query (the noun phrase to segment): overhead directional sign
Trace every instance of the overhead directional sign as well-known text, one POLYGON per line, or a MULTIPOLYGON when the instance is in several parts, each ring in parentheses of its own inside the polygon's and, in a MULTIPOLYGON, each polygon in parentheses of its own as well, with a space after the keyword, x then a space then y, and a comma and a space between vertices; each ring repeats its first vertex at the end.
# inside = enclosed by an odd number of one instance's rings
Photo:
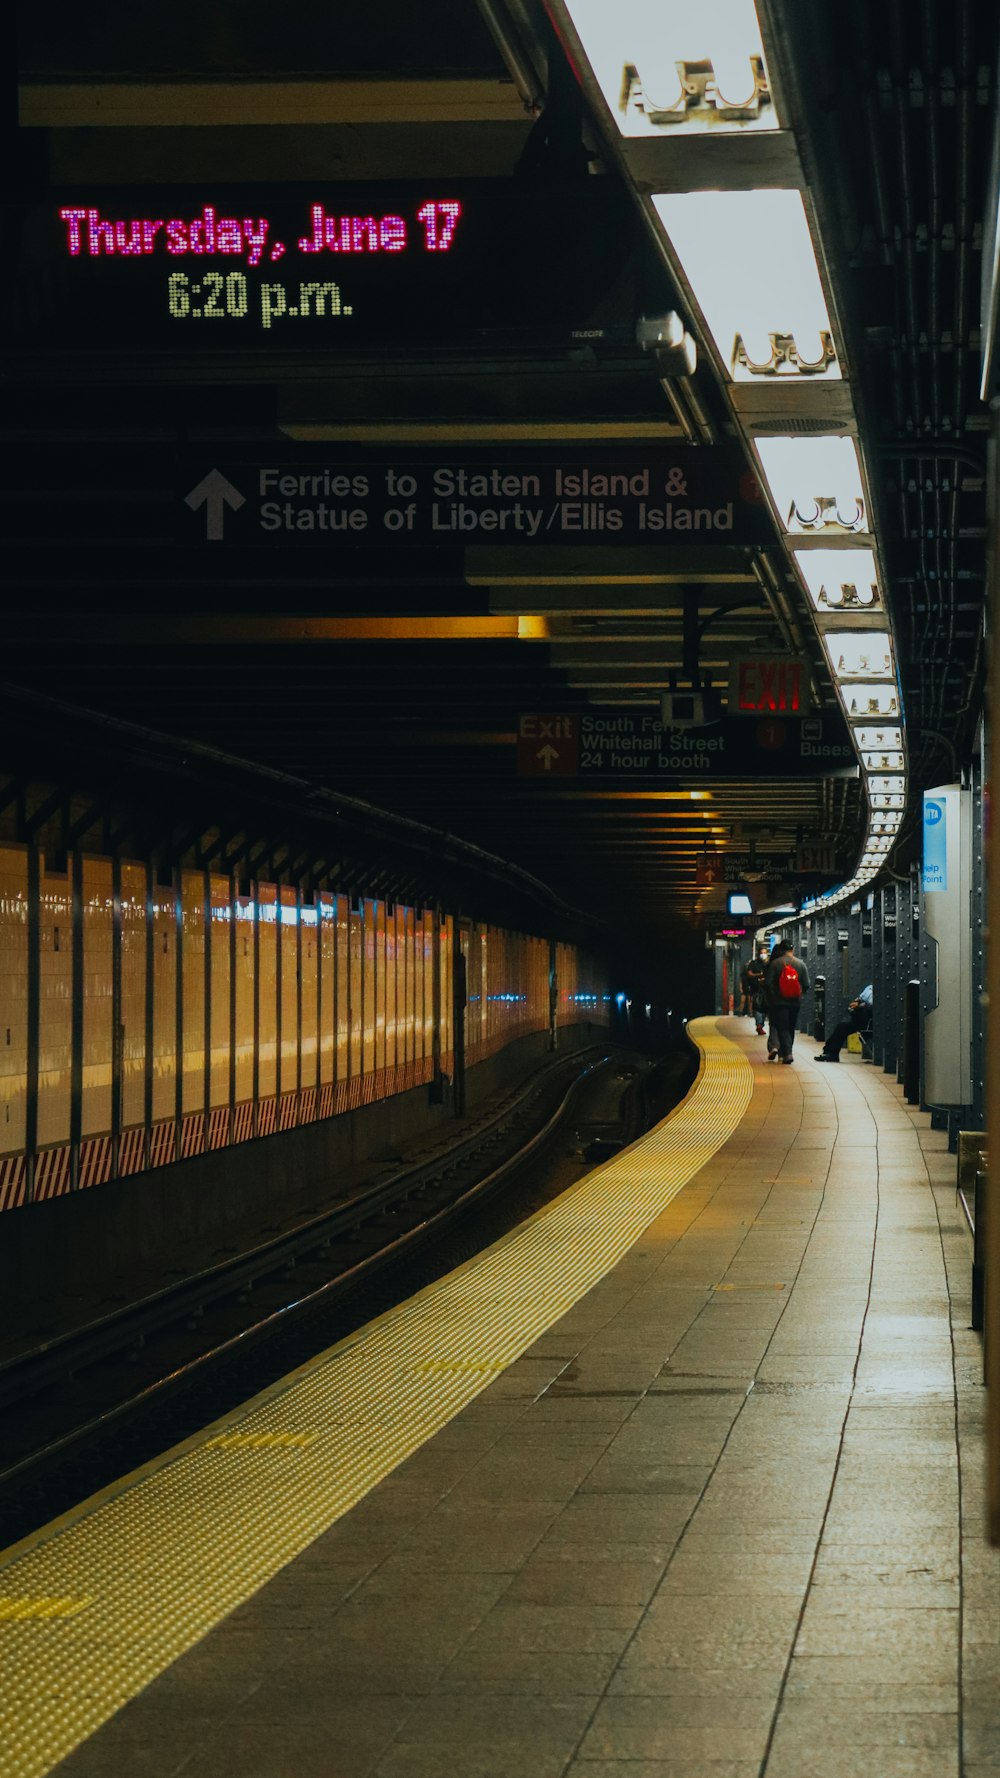
POLYGON ((525 714, 520 717, 517 746, 517 771, 520 776, 559 777, 575 776, 579 768, 579 737, 577 716, 564 714, 525 714))
MULTIPOLYGON (((340 545, 431 544, 435 545, 598 543, 602 545, 760 543, 770 540, 770 525, 756 482, 732 447, 574 448, 569 445, 558 450, 433 453, 393 456, 359 450, 348 457, 310 452, 293 458, 193 465, 179 491, 178 522, 182 540, 308 546, 330 550, 340 545), (216 527, 199 510, 207 500, 209 514, 224 499, 230 509, 216 527)), ((783 706, 765 700, 755 707, 769 711, 783 706)))
POLYGON ((186 504, 194 511, 205 509, 205 534, 208 541, 221 541, 224 536, 224 518, 227 507, 237 511, 244 503, 244 498, 220 472, 212 470, 185 498, 186 504))
POLYGON ((813 718, 765 719, 750 724, 745 718, 724 719, 703 728, 671 729, 663 724, 654 709, 608 709, 578 714, 523 714, 520 719, 517 757, 519 774, 543 777, 570 776, 601 782, 605 788, 633 789, 678 780, 693 784, 721 778, 802 777, 857 773, 857 760, 842 718, 832 713, 813 718), (544 752, 547 747, 555 750, 555 760, 544 752))

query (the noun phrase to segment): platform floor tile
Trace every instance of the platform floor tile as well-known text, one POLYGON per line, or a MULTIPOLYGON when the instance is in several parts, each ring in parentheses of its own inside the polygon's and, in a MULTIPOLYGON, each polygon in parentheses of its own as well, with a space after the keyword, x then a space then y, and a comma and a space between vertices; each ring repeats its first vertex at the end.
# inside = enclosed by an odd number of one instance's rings
MULTIPOLYGON (((312 1533, 312 1541, 62 1764, 59 1778, 202 1778, 538 1778, 983 1778, 1000 1770, 1000 1556, 982 1541, 982 1404, 977 1343, 967 1328, 968 1245, 954 1214, 954 1175, 892 1082, 859 1060, 808 1073, 809 1040, 799 1037, 799 1069, 770 1070, 738 1020, 708 1030, 708 1037, 743 1051, 754 1094, 730 1132, 638 1227, 618 1264, 526 1337, 507 1369, 343 1515, 312 1533)), ((481 1315, 483 1303, 462 1279, 463 1311, 481 1315)))
MULTIPOLYGON (((364 1556, 380 1561, 446 1493, 458 1507, 504 1510, 522 1500, 536 1511, 533 1525, 482 1525, 462 1538, 451 1523, 439 1535, 436 1565, 488 1573, 511 1573, 578 1488, 609 1435, 629 1412, 629 1392, 547 1403, 547 1413, 584 1443, 525 1454, 503 1448, 500 1425, 484 1448, 422 1446, 497 1378, 496 1403, 510 1402, 514 1421, 553 1378, 551 1365, 530 1381, 502 1375, 553 1323, 590 1295, 584 1318, 610 1322, 640 1285, 625 1278, 604 1282, 638 1237, 737 1127, 752 1094, 752 1070, 739 1049, 709 1021, 702 1021, 700 1078, 688 1100, 657 1130, 591 1174, 489 1249, 218 1424, 7 1556, 0 1570, 0 1621, 8 1654, 0 1712, 0 1765, 6 1778, 37 1778, 138 1694, 160 1673, 360 1501, 364 1556), (401 1490, 391 1475, 408 1456, 415 1459, 401 1490), (364 1498, 389 1477, 377 1502, 364 1498)), ((405 1660, 396 1682, 429 1683, 453 1649, 446 1643, 405 1660)), ((354 1685, 361 1653, 341 1664, 343 1682, 354 1685)))

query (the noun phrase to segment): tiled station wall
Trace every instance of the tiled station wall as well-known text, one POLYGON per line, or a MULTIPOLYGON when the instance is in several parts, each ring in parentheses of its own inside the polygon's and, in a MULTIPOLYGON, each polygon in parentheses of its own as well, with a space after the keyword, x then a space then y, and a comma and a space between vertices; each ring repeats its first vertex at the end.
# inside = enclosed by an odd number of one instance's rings
MULTIPOLYGON (((432 1080, 435 1060, 435 949, 437 953, 438 1064, 446 1076, 453 1068, 453 916, 319 891, 309 903, 292 887, 258 883, 252 896, 236 895, 230 877, 194 870, 177 872, 171 886, 159 885, 148 865, 84 856, 61 875, 13 845, 0 847, 0 1209, 8 1209, 354 1109, 432 1080), (29 983, 36 970, 37 1038, 29 1030, 29 983), (37 917, 32 919, 32 863, 38 869, 37 917)), ((608 1018, 607 999, 592 969, 571 945, 556 945, 555 1007, 552 1011, 549 940, 462 921, 458 939, 466 961, 466 1064, 472 1066, 528 1033, 608 1018)))

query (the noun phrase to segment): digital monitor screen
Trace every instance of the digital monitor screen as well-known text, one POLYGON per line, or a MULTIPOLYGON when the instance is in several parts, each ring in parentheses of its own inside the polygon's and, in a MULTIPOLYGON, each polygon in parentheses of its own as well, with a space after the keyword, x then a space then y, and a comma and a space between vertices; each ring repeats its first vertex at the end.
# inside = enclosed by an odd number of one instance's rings
MULTIPOLYGON (((637 220, 617 180, 579 180, 554 189, 513 180, 400 182, 362 185, 144 187, 64 190, 21 210, 11 319, 19 342, 55 350, 109 347, 212 353, 249 350, 330 352, 475 344, 493 336, 571 334, 607 319, 605 297, 637 240, 637 220)), ((631 302, 620 313, 635 326, 631 302)))
POLYGON ((727 896, 727 912, 732 915, 748 915, 753 913, 753 907, 749 895, 744 892, 730 892, 727 896))

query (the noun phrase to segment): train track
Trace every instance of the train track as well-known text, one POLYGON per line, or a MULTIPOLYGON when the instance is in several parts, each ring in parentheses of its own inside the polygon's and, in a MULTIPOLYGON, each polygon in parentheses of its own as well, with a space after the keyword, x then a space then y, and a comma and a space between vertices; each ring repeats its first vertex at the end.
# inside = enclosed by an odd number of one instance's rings
POLYGON ((541 1160, 578 1097, 612 1060, 590 1052, 553 1065, 455 1143, 443 1144, 416 1165, 395 1164, 359 1192, 271 1238, 0 1364, 0 1541, 10 1541, 211 1420, 371 1316, 372 1284, 426 1247, 541 1160))

